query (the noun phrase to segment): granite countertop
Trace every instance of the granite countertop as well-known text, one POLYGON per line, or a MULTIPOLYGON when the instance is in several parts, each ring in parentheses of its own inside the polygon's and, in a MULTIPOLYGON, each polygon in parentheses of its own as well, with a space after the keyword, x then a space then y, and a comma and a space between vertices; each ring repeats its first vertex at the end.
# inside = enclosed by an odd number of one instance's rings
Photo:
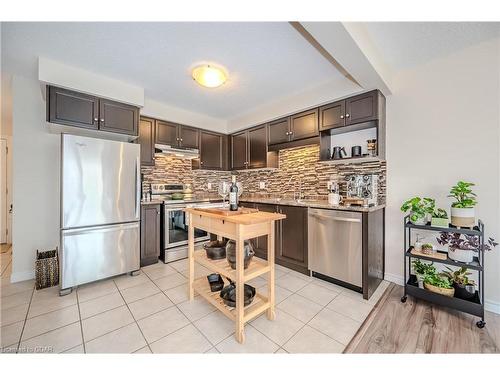
POLYGON ((141 199, 141 205, 154 205, 161 204, 164 202, 160 200, 143 201, 141 199))
POLYGON ((341 210, 345 211, 364 212, 373 212, 385 208, 385 204, 382 204, 370 207, 352 206, 333 206, 329 204, 327 200, 323 199, 302 199, 301 201, 297 201, 293 199, 287 198, 256 197, 254 196, 244 196, 239 198, 241 202, 260 203, 264 204, 287 205, 292 206, 307 207, 325 209, 341 210))

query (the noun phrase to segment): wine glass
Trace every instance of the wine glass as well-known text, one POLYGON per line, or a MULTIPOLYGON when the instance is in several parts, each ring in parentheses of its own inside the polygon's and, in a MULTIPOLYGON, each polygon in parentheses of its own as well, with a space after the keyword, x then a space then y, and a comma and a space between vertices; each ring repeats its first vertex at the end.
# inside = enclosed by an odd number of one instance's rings
POLYGON ((229 185, 227 182, 223 181, 219 183, 218 188, 218 193, 223 199, 223 206, 225 203, 225 199, 227 195, 228 197, 229 191, 229 185))

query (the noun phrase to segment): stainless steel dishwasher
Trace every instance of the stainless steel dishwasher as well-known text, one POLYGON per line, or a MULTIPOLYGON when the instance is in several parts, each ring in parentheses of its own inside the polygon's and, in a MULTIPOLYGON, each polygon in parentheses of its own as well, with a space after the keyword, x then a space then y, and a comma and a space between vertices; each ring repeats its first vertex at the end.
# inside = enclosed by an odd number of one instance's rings
POLYGON ((362 285, 362 214, 357 212, 352 212, 335 210, 310 208, 308 212, 308 252, 309 268, 313 272, 313 276, 326 276, 333 279, 340 284, 349 284, 347 286, 355 286, 360 292, 362 285))

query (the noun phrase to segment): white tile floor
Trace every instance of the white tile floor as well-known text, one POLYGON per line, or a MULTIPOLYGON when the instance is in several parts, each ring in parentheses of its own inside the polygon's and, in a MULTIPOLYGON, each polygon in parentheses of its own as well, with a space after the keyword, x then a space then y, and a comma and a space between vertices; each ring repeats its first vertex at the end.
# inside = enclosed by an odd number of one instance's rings
MULTIPOLYGON (((82 286, 68 296, 58 297, 58 287, 35 291, 32 281, 10 284, 7 278, 2 278, 0 297, 1 314, 0 319, 0 347, 4 352, 127 353, 271 353, 342 352, 387 286, 388 282, 383 282, 370 301, 363 300, 359 294, 329 283, 308 277, 277 265, 276 296, 276 321, 268 321, 264 314, 245 325, 245 344, 238 344, 234 337, 234 324, 201 297, 197 297, 191 303, 187 299, 186 259, 167 265, 160 263, 143 268, 142 274, 134 277, 126 275, 82 286)), ((256 280, 255 286, 265 295, 266 289, 263 280, 256 280)), ((198 275, 210 272, 196 265, 198 275)))

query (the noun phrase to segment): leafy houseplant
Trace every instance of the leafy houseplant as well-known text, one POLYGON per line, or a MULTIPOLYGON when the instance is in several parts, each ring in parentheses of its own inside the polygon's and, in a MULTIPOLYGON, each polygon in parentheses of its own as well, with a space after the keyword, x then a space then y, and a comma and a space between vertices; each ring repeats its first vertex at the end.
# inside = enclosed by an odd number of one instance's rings
POLYGON ((440 208, 437 208, 439 209, 433 211, 431 221, 431 225, 437 227, 443 227, 448 228, 449 226, 449 221, 447 213, 444 209, 440 208))
POLYGON ((433 254, 434 250, 434 249, 433 245, 429 243, 426 243, 422 245, 421 249, 422 253, 429 255, 429 254, 433 254))
POLYGON ((431 261, 431 263, 425 263, 420 260, 421 259, 417 259, 412 262, 413 269, 417 277, 418 283, 420 288, 423 288, 423 281, 426 275, 429 274, 434 274, 436 273, 436 269, 431 261))
POLYGON ((424 288, 433 292, 451 297, 453 297, 455 290, 452 285, 448 278, 440 274, 433 273, 431 274, 427 274, 424 279, 424 288))
POLYGON ((446 267, 448 271, 443 271, 442 275, 448 278, 452 283, 455 290, 455 296, 460 298, 467 299, 474 297, 475 291, 475 281, 468 278, 471 274, 466 267, 462 266, 461 268, 455 271, 449 267, 446 267))
POLYGON ((456 226, 461 227, 473 227, 475 224, 475 212, 474 207, 477 203, 476 199, 476 195, 471 188, 475 184, 468 182, 458 181, 456 185, 451 188, 449 197, 451 197, 455 199, 451 206, 451 223, 456 226))
POLYGON ((448 245, 448 255, 451 259, 459 262, 468 263, 473 261, 474 252, 483 251, 490 251, 499 244, 492 238, 488 238, 488 243, 481 245, 480 242, 479 236, 475 235, 469 235, 457 233, 444 232, 440 232, 440 236, 436 238, 440 245, 448 245))
POLYGON ((406 212, 410 211, 410 222, 416 225, 425 225, 427 222, 427 216, 432 214, 434 210, 435 204, 435 200, 431 198, 426 198, 414 197, 404 202, 401 207, 401 211, 406 212))

